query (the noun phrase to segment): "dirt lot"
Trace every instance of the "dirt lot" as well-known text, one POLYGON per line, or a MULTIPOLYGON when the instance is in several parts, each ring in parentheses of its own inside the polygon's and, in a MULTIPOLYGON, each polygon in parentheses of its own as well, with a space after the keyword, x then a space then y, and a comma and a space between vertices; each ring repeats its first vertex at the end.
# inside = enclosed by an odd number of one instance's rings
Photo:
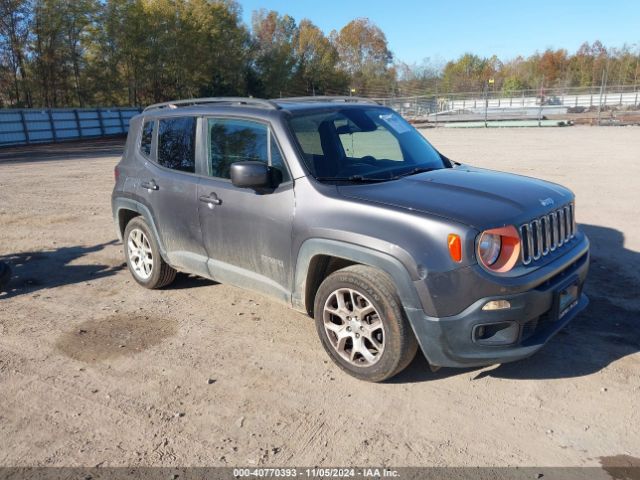
POLYGON ((0 151, 0 259, 11 262, 15 274, 8 293, 0 294, 0 466, 41 465, 182 465, 414 465, 599 465, 603 457, 625 460, 640 456, 640 225, 640 128, 573 127, 562 129, 425 130, 425 134, 446 155, 475 165, 537 176, 569 186, 577 193, 577 218, 592 240, 593 262, 587 289, 591 307, 535 356, 519 363, 471 370, 444 369, 432 374, 420 354, 406 373, 385 384, 368 384, 348 377, 330 362, 320 345, 311 320, 261 296, 240 289, 182 275, 170 289, 150 292, 138 287, 123 266, 122 246, 116 241, 109 200, 120 141, 0 151))

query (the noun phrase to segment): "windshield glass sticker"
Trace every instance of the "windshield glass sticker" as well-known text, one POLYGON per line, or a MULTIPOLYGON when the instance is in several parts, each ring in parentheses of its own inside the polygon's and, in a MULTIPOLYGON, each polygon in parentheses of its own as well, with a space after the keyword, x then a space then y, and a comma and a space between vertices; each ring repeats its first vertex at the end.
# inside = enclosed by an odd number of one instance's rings
POLYGON ((382 114, 378 117, 383 121, 398 134, 402 134, 410 131, 410 126, 403 118, 396 114, 382 114))

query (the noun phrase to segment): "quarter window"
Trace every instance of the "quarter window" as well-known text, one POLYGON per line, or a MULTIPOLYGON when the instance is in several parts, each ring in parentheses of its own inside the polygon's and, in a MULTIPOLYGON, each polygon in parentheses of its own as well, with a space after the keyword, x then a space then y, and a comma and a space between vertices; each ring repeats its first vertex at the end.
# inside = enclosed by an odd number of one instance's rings
POLYGON ((150 156, 151 154, 152 142, 154 123, 154 121, 145 121, 143 127, 142 132, 140 149, 143 154, 150 156))
POLYGON ((195 173, 195 151, 196 117, 176 117, 172 118, 160 119, 159 124, 157 161, 161 166, 172 169, 191 173, 195 173))
POLYGON ((290 179, 283 157, 276 143, 267 126, 259 123, 244 120, 230 119, 208 119, 208 136, 209 140, 208 151, 209 174, 214 177, 230 179, 230 164, 245 161, 259 161, 271 165, 281 176, 283 182, 290 179))

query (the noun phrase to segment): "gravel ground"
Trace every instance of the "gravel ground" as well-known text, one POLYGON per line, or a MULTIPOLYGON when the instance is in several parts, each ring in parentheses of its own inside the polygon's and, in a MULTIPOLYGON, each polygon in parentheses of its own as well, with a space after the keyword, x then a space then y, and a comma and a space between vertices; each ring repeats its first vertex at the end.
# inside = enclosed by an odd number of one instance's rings
POLYGON ((592 305, 533 358, 512 364, 476 369, 430 371, 420 354, 407 371, 385 384, 370 384, 348 377, 330 362, 320 345, 311 320, 255 293, 183 275, 166 291, 147 291, 137 286, 123 266, 123 254, 112 223, 109 199, 121 141, 108 141, 0 150, 0 259, 11 263, 14 276, 0 300, 0 466, 281 465, 510 466, 566 466, 626 463, 640 456, 640 327, 640 225, 637 214, 640 197, 640 128, 573 127, 552 129, 424 130, 425 134, 446 156, 472 164, 539 177, 567 185, 577 193, 577 219, 592 240, 593 262, 587 289, 592 305))

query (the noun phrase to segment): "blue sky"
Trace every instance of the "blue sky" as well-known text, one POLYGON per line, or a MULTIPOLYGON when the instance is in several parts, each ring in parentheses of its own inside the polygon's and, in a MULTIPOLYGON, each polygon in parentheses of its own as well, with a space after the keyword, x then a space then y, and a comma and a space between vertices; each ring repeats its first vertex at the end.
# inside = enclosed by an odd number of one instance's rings
POLYGON ((548 48, 564 48, 573 53, 584 41, 600 40, 607 46, 620 47, 626 43, 640 49, 640 0, 538 0, 531 2, 518 1, 460 0, 426 0, 420 1, 388 0, 240 0, 246 24, 250 24, 252 11, 261 8, 271 9, 292 15, 297 21, 307 17, 326 32, 340 28, 355 17, 368 17, 382 28, 386 35, 391 49, 398 59, 409 62, 418 62, 427 57, 436 61, 447 61, 467 52, 487 56, 495 54, 502 59, 508 59, 520 54, 526 55, 548 48))

